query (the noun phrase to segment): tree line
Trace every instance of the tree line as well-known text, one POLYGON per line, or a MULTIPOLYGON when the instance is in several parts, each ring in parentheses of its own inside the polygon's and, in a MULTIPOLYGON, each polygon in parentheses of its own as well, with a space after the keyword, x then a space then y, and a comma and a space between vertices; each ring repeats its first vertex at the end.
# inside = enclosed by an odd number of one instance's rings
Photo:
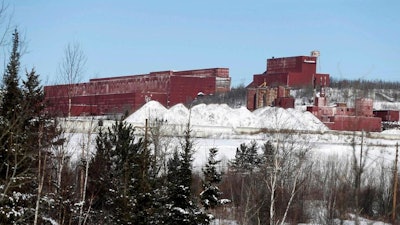
POLYGON ((358 79, 354 80, 344 79, 339 79, 331 78, 330 82, 330 86, 333 88, 343 89, 344 88, 352 88, 356 87, 359 89, 391 89, 398 90, 400 87, 400 82, 396 81, 373 80, 358 79))
MULTIPOLYGON (((330 88, 344 91, 338 100, 347 101, 352 97, 351 91, 357 97, 368 97, 375 96, 376 92, 387 95, 393 99, 393 101, 398 101, 400 97, 400 82, 394 81, 373 80, 357 79, 356 80, 342 79, 331 78, 330 83, 330 88)), ((187 106, 191 104, 194 105, 203 103, 206 104, 226 104, 232 108, 236 108, 242 106, 246 106, 247 99, 246 98, 246 87, 242 84, 235 87, 232 87, 230 91, 226 93, 217 93, 213 95, 199 96, 193 101, 187 104, 187 106)), ((298 89, 294 97, 299 98, 306 98, 311 99, 313 98, 314 90, 311 85, 298 89)))

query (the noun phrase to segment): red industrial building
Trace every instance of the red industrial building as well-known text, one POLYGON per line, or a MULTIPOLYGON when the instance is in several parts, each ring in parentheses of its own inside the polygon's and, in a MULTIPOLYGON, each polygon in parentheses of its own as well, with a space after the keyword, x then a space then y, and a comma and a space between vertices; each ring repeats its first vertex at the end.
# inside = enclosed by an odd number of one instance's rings
POLYGON ((400 121, 400 111, 398 110, 374 110, 373 113, 375 117, 379 117, 385 122, 396 122, 400 121))
POLYGON ((49 104, 48 110, 63 116, 70 115, 74 116, 83 115, 99 115, 132 112, 137 109, 150 100, 155 100, 167 107, 172 106, 178 103, 186 103, 196 98, 199 93, 206 95, 229 92, 231 80, 228 68, 212 68, 210 69, 204 69, 181 71, 168 71, 152 72, 148 74, 92 79, 86 83, 67 84, 48 86, 44 87, 46 100, 49 104))
POLYGON ((312 51, 310 56, 301 56, 267 59, 267 66, 266 71, 262 74, 257 74, 253 76, 253 81, 246 87, 247 91, 247 109, 252 110, 267 106, 274 106, 286 108, 294 108, 294 98, 290 96, 290 88, 299 88, 310 87, 321 90, 319 96, 315 96, 314 105, 307 107, 307 111, 311 112, 329 128, 333 130, 362 131, 382 131, 382 119, 394 119, 398 118, 397 112, 373 112, 373 101, 370 99, 357 99, 354 108, 348 107, 343 103, 339 103, 334 106, 328 106, 328 102, 324 92, 324 87, 329 87, 330 83, 329 74, 325 74, 317 73, 317 63, 319 55, 319 51, 312 51))
POLYGON ((274 86, 281 85, 290 87, 301 88, 309 86, 313 87, 320 86, 329 86, 330 84, 329 74, 325 74, 317 73, 317 62, 319 53, 316 50, 311 53, 312 56, 299 56, 291 57, 275 58, 267 59, 266 71, 262 74, 255 74, 253 77, 253 81, 250 85, 255 87, 260 85, 266 81, 267 85, 274 86))
POLYGON ((268 86, 265 82, 257 87, 253 87, 249 86, 247 88, 247 107, 249 110, 253 110, 267 106, 273 106, 285 108, 294 108, 294 98, 290 96, 290 89, 286 87, 282 86, 268 86))
POLYGON ((296 88, 329 86, 330 83, 329 74, 325 74, 317 73, 317 63, 319 52, 317 51, 312 51, 310 56, 299 56, 267 59, 266 70, 263 74, 257 74, 253 75, 253 81, 246 87, 247 91, 247 109, 252 110, 266 106, 277 106, 285 108, 294 108, 294 100, 290 95, 289 88, 296 88))
POLYGON ((374 132, 378 132, 382 131, 382 119, 379 117, 375 117, 373 111, 373 100, 365 98, 356 99, 354 108, 349 107, 344 103, 338 103, 334 106, 328 106, 328 101, 323 91, 321 91, 319 96, 316 96, 314 102, 314 106, 308 106, 306 110, 310 112, 323 122, 327 127, 333 130, 360 131, 374 132))

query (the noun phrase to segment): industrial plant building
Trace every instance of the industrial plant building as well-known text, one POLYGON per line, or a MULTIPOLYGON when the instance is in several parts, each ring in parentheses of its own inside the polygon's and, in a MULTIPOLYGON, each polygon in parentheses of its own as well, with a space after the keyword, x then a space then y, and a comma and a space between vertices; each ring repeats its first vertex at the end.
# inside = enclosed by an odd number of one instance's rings
POLYGON ((133 112, 150 100, 155 100, 167 107, 172 106, 178 103, 186 103, 191 101, 199 95, 209 95, 217 93, 222 93, 230 91, 230 85, 231 81, 228 68, 211 68, 209 69, 204 69, 181 71, 168 71, 152 72, 148 74, 92 79, 86 83, 78 83, 47 86, 44 87, 46 101, 49 103, 48 109, 61 116, 99 115, 127 113, 133 112))
POLYGON ((290 94, 290 89, 310 87, 316 90, 320 90, 320 93, 314 95, 314 104, 306 109, 319 119, 329 128, 333 130, 360 131, 376 131, 378 132, 382 130, 382 121, 398 119, 398 112, 394 111, 373 111, 373 103, 372 99, 361 98, 356 100, 354 108, 348 106, 344 103, 328 104, 328 99, 325 95, 325 88, 330 86, 330 79, 329 74, 317 73, 317 66, 319 55, 319 51, 312 51, 310 56, 299 56, 267 59, 267 63, 266 71, 261 74, 255 74, 251 83, 246 87, 247 95, 247 108, 250 110, 255 110, 262 107, 271 106, 286 108, 294 108, 294 99, 290 94))
POLYGON ((266 71, 261 74, 257 74, 253 75, 253 81, 246 87, 247 91, 247 109, 252 110, 267 106, 274 106, 286 108, 294 108, 294 100, 290 95, 289 88, 297 88, 312 87, 316 88, 322 86, 329 86, 330 83, 329 74, 325 74, 317 73, 317 63, 319 55, 319 51, 312 51, 310 56, 301 56, 277 58, 274 57, 266 60, 266 71))
POLYGON ((313 85, 320 85, 329 86, 329 74, 323 74, 317 72, 317 64, 319 53, 318 51, 313 51, 310 56, 298 56, 290 57, 274 58, 267 59, 266 67, 266 71, 261 74, 257 74, 253 75, 253 81, 251 85, 257 86, 265 82, 271 86, 283 85, 285 86, 301 88, 313 85))
MULTIPOLYGON (((77 83, 48 86, 44 87, 46 100, 49 104, 48 110, 62 116, 99 115, 131 113, 152 99, 167 107, 180 103, 190 103, 199 96, 230 92, 231 79, 228 68, 212 68, 205 69, 178 71, 162 71, 146 74, 115 77, 90 79, 88 83, 77 83)), ((309 88, 321 91, 314 95, 314 104, 307 107, 307 111, 311 112, 329 128, 333 130, 362 131, 382 131, 382 121, 399 121, 400 113, 396 110, 387 110, 373 111, 373 100, 364 98, 357 99, 354 103, 355 107, 349 107, 344 103, 328 104, 328 99, 325 95, 325 88, 330 86, 330 75, 316 72, 319 55, 319 51, 312 51, 310 56, 299 56, 267 59, 265 73, 253 75, 253 81, 246 87, 247 109, 252 110, 268 106, 287 108, 294 108, 295 100, 290 94, 290 89, 309 88)))
POLYGON ((382 131, 382 119, 379 117, 375 117, 373 110, 373 100, 368 98, 360 98, 355 100, 355 108, 349 107, 344 103, 337 103, 332 106, 328 104, 328 100, 325 95, 324 89, 322 87, 319 94, 315 97, 313 106, 308 106, 306 110, 310 112, 320 120, 329 128, 333 130, 359 131, 378 132, 382 131))

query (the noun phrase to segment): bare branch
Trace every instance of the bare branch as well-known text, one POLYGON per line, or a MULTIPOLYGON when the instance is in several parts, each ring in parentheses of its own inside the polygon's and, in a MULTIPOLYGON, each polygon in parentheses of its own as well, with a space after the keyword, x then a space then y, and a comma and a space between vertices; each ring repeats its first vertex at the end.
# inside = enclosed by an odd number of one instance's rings
POLYGON ((59 75, 61 76, 61 80, 63 83, 71 85, 72 84, 80 82, 84 73, 84 69, 87 61, 87 58, 82 49, 79 43, 75 42, 71 43, 68 43, 64 50, 64 57, 61 62, 59 66, 59 75))

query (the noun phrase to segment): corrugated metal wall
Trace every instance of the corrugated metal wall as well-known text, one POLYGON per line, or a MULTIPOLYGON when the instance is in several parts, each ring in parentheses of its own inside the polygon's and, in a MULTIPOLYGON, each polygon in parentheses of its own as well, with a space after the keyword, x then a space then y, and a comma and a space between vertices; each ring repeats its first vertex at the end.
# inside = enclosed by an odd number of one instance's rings
POLYGON ((229 69, 225 68, 213 68, 208 69, 181 71, 176 72, 172 71, 165 71, 153 72, 143 75, 135 75, 119 77, 91 79, 88 83, 82 83, 67 85, 61 85, 47 86, 44 88, 47 101, 50 103, 48 110, 64 116, 68 115, 69 107, 71 107, 71 115, 75 116, 82 115, 96 115, 132 112, 137 109, 150 100, 155 100, 167 107, 180 103, 185 103, 189 100, 193 100, 197 96, 198 92, 202 92, 206 94, 213 94, 217 92, 226 92, 230 90, 230 84, 229 69))

